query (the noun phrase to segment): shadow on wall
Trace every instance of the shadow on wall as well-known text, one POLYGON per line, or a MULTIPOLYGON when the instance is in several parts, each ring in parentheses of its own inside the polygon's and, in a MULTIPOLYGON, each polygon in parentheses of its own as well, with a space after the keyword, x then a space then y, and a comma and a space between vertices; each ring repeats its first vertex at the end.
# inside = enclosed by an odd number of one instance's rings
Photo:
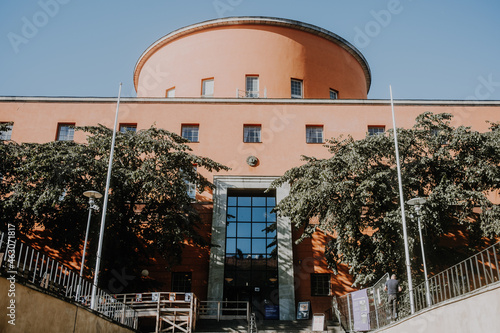
MULTIPOLYGON (((0 308, 7 309, 11 300, 15 300, 14 307, 14 311, 10 310, 10 316, 5 315, 6 309, 0 317, 0 331, 8 333, 43 332, 63 333, 74 332, 96 332, 119 333, 132 333, 134 331, 109 321, 75 304, 69 303, 57 298, 20 284, 16 283, 15 288, 15 295, 13 298, 5 297, 0 297, 0 308)), ((7 294, 10 282, 3 277, 0 277, 0 290, 3 295, 7 294)))
POLYGON ((498 327, 500 327, 500 317, 498 314, 500 307, 500 282, 476 292, 472 295, 464 298, 452 300, 431 308, 427 311, 421 312, 414 316, 396 323, 389 327, 376 331, 387 333, 410 332, 420 333, 421 332, 430 333, 453 332, 457 333, 476 332, 498 332, 498 327))

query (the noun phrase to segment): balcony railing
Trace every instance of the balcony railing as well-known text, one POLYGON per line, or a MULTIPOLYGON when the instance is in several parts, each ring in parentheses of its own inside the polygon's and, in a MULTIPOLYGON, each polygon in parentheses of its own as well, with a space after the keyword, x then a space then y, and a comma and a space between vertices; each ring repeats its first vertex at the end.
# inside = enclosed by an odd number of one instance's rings
MULTIPOLYGON (((93 283, 79 276, 79 272, 61 263, 42 252, 35 250, 24 243, 5 233, 0 231, 0 274, 16 275, 16 280, 39 287, 71 302, 77 302, 90 310, 92 288, 93 283)), ((96 307, 94 310, 114 321, 135 329, 137 328, 137 312, 100 288, 97 288, 96 297, 96 307)))
POLYGON ((236 97, 239 98, 267 98, 267 88, 266 88, 262 91, 256 91, 244 90, 236 89, 236 97))

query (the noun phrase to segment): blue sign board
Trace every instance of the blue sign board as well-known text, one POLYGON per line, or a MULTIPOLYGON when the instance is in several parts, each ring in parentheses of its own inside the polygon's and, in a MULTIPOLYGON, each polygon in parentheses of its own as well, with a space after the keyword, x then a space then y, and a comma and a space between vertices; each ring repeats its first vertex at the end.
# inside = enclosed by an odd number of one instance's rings
POLYGON ((265 305, 264 307, 264 311, 265 319, 278 320, 279 320, 279 305, 265 305))
POLYGON ((310 307, 310 302, 308 301, 304 301, 306 302, 300 302, 298 303, 297 312, 297 318, 298 320, 305 319, 309 319, 310 307))

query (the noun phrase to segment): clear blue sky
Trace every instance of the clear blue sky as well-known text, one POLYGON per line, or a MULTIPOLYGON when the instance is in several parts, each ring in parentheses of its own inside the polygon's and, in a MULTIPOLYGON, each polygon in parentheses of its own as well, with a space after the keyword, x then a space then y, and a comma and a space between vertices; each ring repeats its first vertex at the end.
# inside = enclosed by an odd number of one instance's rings
POLYGON ((369 99, 388 99, 390 83, 396 99, 439 99, 462 100, 477 99, 500 100, 500 0, 467 1, 463 0, 309 0, 105 0, 3 0, 0 4, 0 96, 117 96, 119 82, 123 82, 122 96, 135 96, 132 79, 133 69, 138 58, 150 44, 173 30, 195 23, 220 17, 239 16, 270 16, 298 20, 324 28, 339 35, 354 45, 363 53, 371 68, 373 78, 369 99))

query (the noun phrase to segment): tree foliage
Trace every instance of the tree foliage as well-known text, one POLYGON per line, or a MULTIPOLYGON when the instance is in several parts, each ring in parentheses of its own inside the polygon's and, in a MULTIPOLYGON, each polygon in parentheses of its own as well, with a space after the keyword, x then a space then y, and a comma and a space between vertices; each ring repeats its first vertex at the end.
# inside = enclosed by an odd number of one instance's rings
MULTIPOLYGON (((327 159, 304 157, 305 164, 291 169, 273 183, 272 187, 290 183, 290 194, 275 207, 278 214, 290 218, 293 225, 303 231, 301 240, 320 230, 335 236, 325 247, 325 255, 330 266, 335 272, 339 263, 348 264, 357 285, 366 285, 388 272, 397 272, 402 276, 406 275, 402 224, 393 132, 389 132, 384 135, 371 136, 355 141, 351 137, 330 139, 326 145, 333 156, 327 159)), ((500 206, 490 201, 489 193, 500 190, 500 132, 498 124, 492 124, 489 132, 479 133, 467 127, 453 127, 450 123, 453 117, 449 114, 434 114, 427 112, 417 117, 415 126, 409 129, 398 129, 398 138, 404 197, 405 202, 414 197, 424 197, 428 200, 422 209, 422 222, 428 267, 438 270, 445 265, 456 263, 460 255, 443 245, 442 238, 458 228, 466 229, 469 247, 500 234, 500 206)), ((414 211, 406 205, 408 233, 413 267, 417 276, 424 276, 417 272, 421 267, 418 263, 421 257, 416 219, 410 217, 414 211)), ((468 251, 463 247, 462 256, 468 251)))
MULTIPOLYGON (((180 261, 183 244, 186 240, 202 246, 208 246, 207 241, 200 235, 198 227, 199 216, 187 192, 187 182, 194 184, 201 191, 212 188, 212 184, 196 170, 194 166, 211 171, 227 170, 228 168, 210 159, 193 154, 185 139, 168 131, 152 127, 144 131, 117 133, 107 209, 102 266, 108 272, 114 269, 121 272, 124 267, 140 269, 139 258, 147 258, 153 250, 163 254, 170 267, 180 261)), ((75 128, 88 133, 86 144, 60 141, 38 144, 32 143, 18 144, 14 142, 2 142, 0 147, 4 162, 0 171, 4 175, 0 194, 1 224, 16 222, 20 232, 27 233, 37 226, 42 226, 53 234, 53 247, 74 249, 75 253, 83 243, 88 215, 88 200, 82 193, 88 190, 96 190, 104 195, 112 135, 112 130, 103 126, 75 128)), ((90 237, 90 246, 87 265, 91 267, 96 253, 101 211, 93 215, 90 237)), ((102 199, 96 201, 102 208, 102 199)))

